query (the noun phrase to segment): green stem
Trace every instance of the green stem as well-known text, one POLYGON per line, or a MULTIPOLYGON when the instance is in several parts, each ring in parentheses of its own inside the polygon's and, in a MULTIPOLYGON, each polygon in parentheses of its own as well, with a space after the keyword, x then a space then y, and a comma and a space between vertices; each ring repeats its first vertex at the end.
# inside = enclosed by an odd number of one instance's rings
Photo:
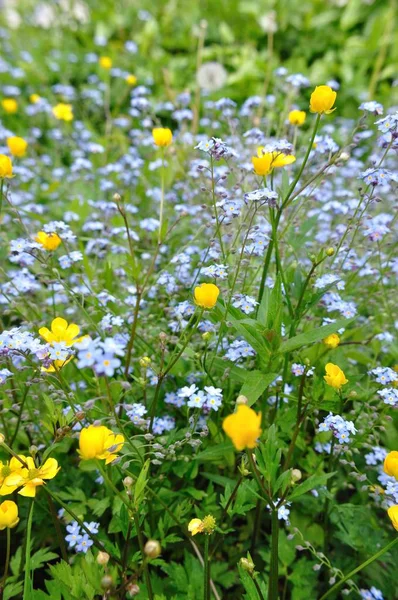
POLYGON ((282 209, 286 207, 291 196, 303 172, 308 160, 311 151, 313 147, 314 140, 318 129, 321 117, 321 114, 318 114, 315 123, 313 131, 311 138, 306 154, 302 163, 299 171, 296 177, 292 183, 289 189, 286 197, 282 205, 282 209))
POLYGON ((162 240, 162 236, 163 216, 164 209, 165 187, 165 151, 162 147, 162 159, 161 182, 161 195, 160 210, 159 225, 158 240, 158 244, 161 244, 162 240))
POLYGON ((4 573, 0 586, 0 597, 2 597, 3 592, 6 585, 6 584, 8 573, 10 559, 11 537, 11 531, 9 527, 7 527, 6 531, 7 535, 6 550, 6 557, 5 564, 4 573))
POLYGON ((136 512, 137 511, 133 511, 133 516, 136 529, 141 554, 143 562, 143 568, 148 597, 148 600, 153 600, 154 597, 151 582, 148 565, 146 559, 146 555, 145 555, 143 539, 138 516, 136 512))
POLYGON ((354 575, 382 556, 386 552, 392 548, 398 541, 398 535, 393 541, 383 548, 378 552, 368 559, 345 576, 324 594, 319 600, 324 600, 337 590, 348 580, 354 575))
POLYGON ((210 600, 210 569, 209 550, 209 546, 210 536, 207 534, 205 534, 204 553, 204 600, 210 600))
POLYGON ((33 581, 31 577, 31 569, 30 565, 31 553, 31 531, 32 527, 33 517, 34 500, 32 500, 29 510, 28 517, 26 535, 25 563, 24 569, 25 569, 23 600, 30 600, 33 590, 33 581))
POLYGON ((4 184, 4 180, 2 177, 0 184, 0 218, 1 216, 2 207, 3 201, 3 194, 4 184))
POLYGON ((279 529, 278 510, 273 508, 271 515, 271 557, 270 572, 268 594, 268 600, 278 600, 278 553, 279 533, 279 529))

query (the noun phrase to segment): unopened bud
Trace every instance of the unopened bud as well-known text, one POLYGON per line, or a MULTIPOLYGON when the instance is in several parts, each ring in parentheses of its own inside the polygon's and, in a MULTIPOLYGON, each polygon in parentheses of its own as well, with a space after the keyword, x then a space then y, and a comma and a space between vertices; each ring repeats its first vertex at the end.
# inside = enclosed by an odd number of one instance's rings
POLYGON ((356 398, 358 395, 356 391, 354 390, 353 390, 349 392, 349 397, 352 398, 356 398))
POLYGON ((113 201, 116 203, 120 203, 122 198, 121 198, 120 194, 116 193, 113 196, 113 201))
POLYGON ((0 434, 0 444, 3 444, 5 441, 5 437, 1 432, 0 434))
POLYGON ((160 543, 156 540, 148 540, 145 545, 144 547, 144 551, 146 555, 150 558, 157 558, 161 553, 161 547, 160 543))
POLYGON ((247 572, 251 574, 254 572, 255 565, 254 564, 252 560, 248 558, 242 557, 239 562, 240 566, 247 572))
POLYGON ((83 421, 86 415, 83 411, 77 411, 74 416, 77 421, 83 421))
POLYGON ((110 556, 108 553, 101 551, 100 551, 97 556, 97 562, 99 565, 106 566, 110 558, 110 556))
POLYGON ((331 247, 326 250, 327 257, 328 256, 330 257, 334 255, 335 251, 336 250, 332 247, 331 247))
POLYGON ((124 478, 123 483, 126 488, 129 488, 133 486, 134 482, 133 478, 129 476, 128 476, 124 478))
POLYGON ((140 367, 148 367, 151 363, 151 359, 149 357, 145 356, 139 360, 140 367))
POLYGON ((113 586, 113 578, 109 575, 105 575, 101 580, 101 586, 104 590, 108 590, 109 589, 113 586))
POLYGON ((133 597, 138 595, 140 593, 140 589, 138 585, 136 584, 128 584, 126 587, 127 594, 129 597, 133 597))
POLYGON ((204 341, 208 341, 212 337, 212 333, 209 331, 202 333, 202 338, 204 341))
POLYGON ((248 401, 248 399, 247 397, 243 395, 239 395, 236 400, 236 404, 239 405, 247 405, 248 401))
POLYGON ((292 483, 296 483, 297 482, 302 478, 302 474, 300 470, 298 469, 293 469, 291 472, 291 479, 292 483))
POLYGON ((30 452, 33 457, 37 454, 38 450, 38 447, 34 445, 31 445, 29 449, 30 452))

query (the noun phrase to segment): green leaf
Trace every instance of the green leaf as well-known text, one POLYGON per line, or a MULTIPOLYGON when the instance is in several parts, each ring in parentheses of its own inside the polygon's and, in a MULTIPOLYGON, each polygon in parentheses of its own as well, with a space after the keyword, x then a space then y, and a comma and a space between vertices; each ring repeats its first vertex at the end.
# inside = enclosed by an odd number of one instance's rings
POLYGON ((303 333, 283 342, 280 346, 278 352, 283 353, 290 352, 302 347, 322 340, 329 335, 336 332, 341 328, 347 327, 354 319, 341 319, 333 323, 303 333))
POLYGON ((328 479, 335 475, 335 471, 331 473, 329 473, 318 475, 312 475, 305 481, 302 484, 298 485, 288 497, 289 501, 295 500, 301 496, 314 488, 322 486, 326 483, 328 479))
POLYGON ((246 396, 248 400, 248 405, 252 406, 270 384, 276 379, 277 375, 276 373, 272 373, 264 374, 258 371, 253 371, 247 373, 246 379, 240 391, 240 394, 246 396))
POLYGON ((150 464, 150 460, 148 459, 143 466, 134 486, 134 503, 137 508, 143 499, 145 488, 147 484, 147 476, 150 464))

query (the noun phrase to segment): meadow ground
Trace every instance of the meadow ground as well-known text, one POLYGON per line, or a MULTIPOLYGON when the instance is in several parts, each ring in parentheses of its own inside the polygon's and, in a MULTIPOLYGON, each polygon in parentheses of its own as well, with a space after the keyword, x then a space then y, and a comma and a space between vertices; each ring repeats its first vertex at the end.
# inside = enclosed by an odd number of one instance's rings
POLYGON ((0 598, 31 600, 125 600, 278 600, 397 599, 398 521, 398 381, 397 226, 398 72, 397 4, 395 0, 183 1, 1 0, 0 27, 0 598))

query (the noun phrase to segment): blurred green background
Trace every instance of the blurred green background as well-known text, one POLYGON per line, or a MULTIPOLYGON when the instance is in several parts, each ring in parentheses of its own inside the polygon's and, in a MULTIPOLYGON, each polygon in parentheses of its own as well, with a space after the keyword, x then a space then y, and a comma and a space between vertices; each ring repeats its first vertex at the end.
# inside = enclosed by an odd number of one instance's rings
MULTIPOLYGON (((11 34, 11 44, 3 49, 3 56, 18 49, 31 51, 35 60, 29 65, 30 82, 53 83, 57 81, 77 83, 88 74, 79 65, 85 52, 92 51, 112 56, 115 65, 137 74, 141 83, 153 77, 155 93, 159 98, 195 88, 198 40, 203 35, 203 62, 216 61, 224 66, 228 74, 226 85, 211 97, 229 96, 240 102, 250 95, 263 93, 265 78, 277 67, 284 66, 292 73, 301 73, 310 79, 311 86, 335 79, 340 83, 340 103, 349 117, 357 107, 359 100, 374 99, 391 106, 398 103, 397 70, 398 61, 397 0, 93 0, 63 0, 48 2, 33 0, 2 0, 5 7, 0 18, 11 34), (75 64, 65 58, 65 68, 56 74, 44 68, 52 48, 76 53, 79 59, 75 64), (124 42, 134 40, 138 46, 137 54, 126 54, 124 42), (104 38, 107 43, 100 48, 94 41, 104 38)), ((14 55, 15 62, 24 60, 14 55)))

